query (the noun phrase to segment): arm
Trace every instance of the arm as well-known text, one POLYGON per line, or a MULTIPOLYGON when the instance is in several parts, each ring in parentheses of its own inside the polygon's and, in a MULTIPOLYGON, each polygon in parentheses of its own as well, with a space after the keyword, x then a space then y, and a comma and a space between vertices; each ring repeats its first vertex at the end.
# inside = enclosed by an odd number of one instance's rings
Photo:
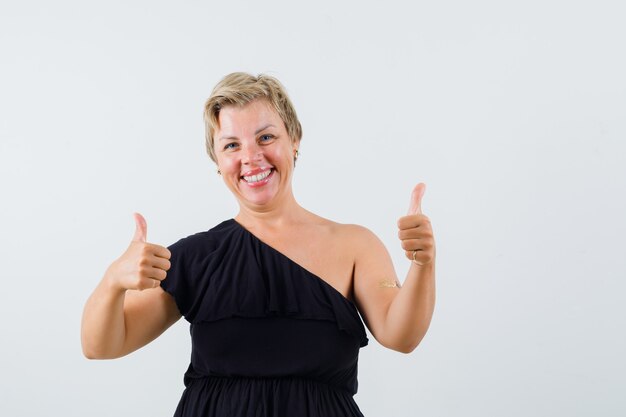
POLYGON ((159 286, 159 282, 164 279, 169 268, 169 252, 167 248, 145 242, 146 226, 142 216, 137 216, 137 230, 134 238, 126 252, 108 268, 102 280, 87 301, 84 309, 81 327, 81 340, 84 355, 90 359, 107 359, 121 357, 143 346, 153 340, 181 317, 171 296, 163 291, 159 286))
POLYGON ((120 290, 112 286, 105 277, 91 295, 84 308, 81 331, 81 338, 83 353, 89 359, 110 359, 122 357, 144 346, 156 338, 177 321, 181 316, 171 296, 159 287, 143 290, 120 290))
POLYGON ((396 350, 405 353, 410 353, 417 347, 425 335, 430 325, 435 306, 435 273, 434 262, 422 267, 413 264, 408 273, 404 284, 389 307, 385 320, 385 334, 390 344, 397 347, 396 350))
POLYGON ((418 346, 428 329, 433 315, 435 300, 435 247, 430 221, 421 212, 421 199, 424 189, 418 185, 414 190, 410 214, 401 218, 398 223, 400 238, 407 257, 411 260, 415 251, 415 262, 412 263, 402 288, 399 284, 388 253, 378 238, 365 229, 361 230, 357 239, 353 242, 357 247, 357 254, 355 258, 355 297, 369 329, 376 339, 384 346, 403 353, 410 353, 418 346))

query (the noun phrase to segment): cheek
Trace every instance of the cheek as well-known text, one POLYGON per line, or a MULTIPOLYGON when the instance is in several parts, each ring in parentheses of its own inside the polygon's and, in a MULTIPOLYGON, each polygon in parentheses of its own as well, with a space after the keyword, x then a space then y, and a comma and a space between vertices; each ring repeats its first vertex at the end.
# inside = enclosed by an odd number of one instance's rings
POLYGON ((229 173, 234 170, 239 171, 237 164, 237 162, 234 157, 230 157, 227 155, 222 154, 217 156, 217 161, 218 169, 224 173, 229 173))
POLYGON ((292 159, 292 151, 290 148, 282 147, 277 149, 276 149, 272 156, 277 161, 283 161, 281 160, 287 161, 292 159))

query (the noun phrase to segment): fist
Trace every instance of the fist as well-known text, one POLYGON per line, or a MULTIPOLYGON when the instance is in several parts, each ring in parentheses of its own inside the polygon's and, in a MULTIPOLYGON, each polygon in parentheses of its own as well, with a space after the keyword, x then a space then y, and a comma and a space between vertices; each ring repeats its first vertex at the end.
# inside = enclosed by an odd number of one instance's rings
POLYGON ((429 218, 422 213, 421 203, 425 190, 425 184, 420 183, 413 189, 410 206, 407 215, 402 217, 398 221, 398 225, 399 231, 398 235, 401 241, 401 245, 404 250, 407 257, 419 266, 423 266, 433 261, 435 257, 435 246, 433 232, 429 218))
POLYGON ((147 242, 147 225, 145 220, 141 214, 135 212, 134 217, 136 225, 135 233, 129 246, 122 256, 112 263, 105 274, 105 278, 115 287, 122 290, 142 290, 157 287, 166 276, 171 265, 169 260, 171 256, 170 251, 165 247, 147 242))

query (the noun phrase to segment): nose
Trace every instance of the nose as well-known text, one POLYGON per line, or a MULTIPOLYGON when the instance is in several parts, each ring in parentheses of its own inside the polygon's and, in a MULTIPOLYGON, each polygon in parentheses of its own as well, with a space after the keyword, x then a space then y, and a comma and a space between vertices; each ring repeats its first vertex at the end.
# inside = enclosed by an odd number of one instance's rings
POLYGON ((248 165, 262 160, 262 154, 261 147, 255 142, 248 144, 243 144, 242 164, 248 165))

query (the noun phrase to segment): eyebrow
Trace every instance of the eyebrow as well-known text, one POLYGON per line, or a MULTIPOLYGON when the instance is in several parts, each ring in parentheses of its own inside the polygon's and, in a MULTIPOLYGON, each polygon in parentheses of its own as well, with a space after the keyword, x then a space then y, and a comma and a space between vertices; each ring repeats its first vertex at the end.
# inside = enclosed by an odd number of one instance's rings
MULTIPOLYGON (((274 125, 270 124, 267 125, 257 130, 256 130, 254 134, 256 135, 261 132, 269 128, 270 127, 275 127, 274 125)), ((226 140, 239 139, 235 136, 223 136, 225 137, 221 137, 218 139, 219 141, 226 140)))

